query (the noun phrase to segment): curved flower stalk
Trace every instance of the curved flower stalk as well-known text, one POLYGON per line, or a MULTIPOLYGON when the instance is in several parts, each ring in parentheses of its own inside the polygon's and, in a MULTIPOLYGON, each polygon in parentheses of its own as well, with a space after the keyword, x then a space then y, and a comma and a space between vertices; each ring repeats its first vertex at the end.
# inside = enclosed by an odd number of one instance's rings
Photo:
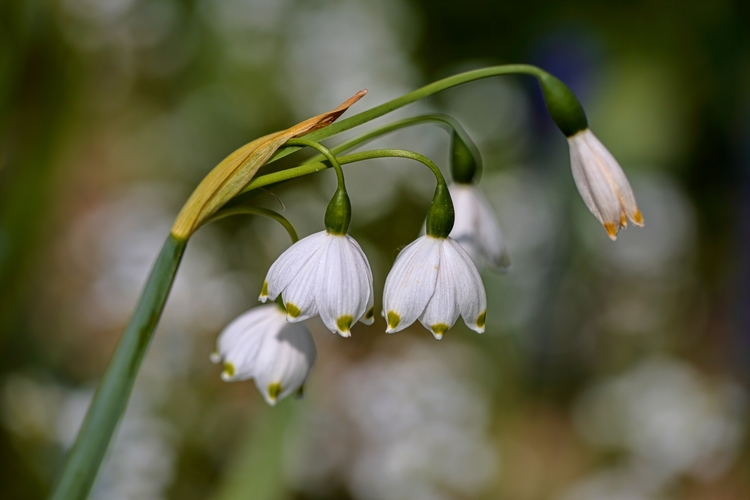
POLYGON ((610 238, 615 241, 619 229, 627 227, 627 218, 638 226, 643 226, 644 222, 642 215, 637 206, 633 192, 628 180, 618 162, 591 131, 587 128, 568 137, 572 172, 576 186, 586 205, 593 215, 601 222, 610 238))
POLYGON ((350 337, 352 324, 359 321, 369 325, 374 321, 373 308, 373 279, 368 260, 358 243, 348 234, 332 234, 326 230, 311 235, 294 244, 277 259, 269 270, 259 298, 263 303, 282 294, 286 310, 286 316, 289 322, 299 322, 317 315, 331 331, 345 337, 350 337))
POLYGON ((217 350, 210 358, 215 363, 222 363, 224 367, 221 377, 226 381, 254 379, 256 386, 268 404, 274 405, 280 400, 293 393, 301 393, 304 384, 316 360, 317 352, 311 332, 303 323, 295 324, 286 322, 287 312, 276 303, 253 308, 237 318, 222 331, 217 340, 217 350))
POLYGON ((387 333, 395 333, 409 326, 418 319, 439 340, 447 330, 453 326, 460 315, 468 327, 479 333, 484 333, 486 316, 486 295, 480 275, 470 257, 453 238, 437 238, 428 234, 417 239, 400 252, 386 280, 383 299, 384 314, 387 322, 387 333))
POLYGON ((466 252, 478 267, 485 265, 496 271, 502 271, 510 267, 510 260, 505 242, 498 222, 492 209, 478 185, 474 184, 452 183, 449 188, 455 209, 455 223, 450 235, 466 252))

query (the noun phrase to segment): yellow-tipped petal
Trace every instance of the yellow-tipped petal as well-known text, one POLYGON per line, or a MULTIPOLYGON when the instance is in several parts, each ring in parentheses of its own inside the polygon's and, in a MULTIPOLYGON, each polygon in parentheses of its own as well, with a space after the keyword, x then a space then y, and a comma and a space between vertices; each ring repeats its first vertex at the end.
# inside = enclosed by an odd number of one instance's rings
POLYGON ((231 380, 234 376, 235 372, 235 368, 233 364, 229 362, 225 362, 224 365, 224 370, 221 374, 221 376, 222 380, 227 381, 231 380))
POLYGON ((350 336, 350 329, 354 319, 352 315, 343 315, 336 320, 336 325, 341 335, 346 337, 350 336))
POLYGON ((476 326, 481 329, 485 328, 486 320, 486 310, 479 314, 479 315, 476 322, 476 326))
POLYGON ((288 317, 293 318, 295 318, 299 316, 301 312, 300 308, 294 304, 288 301, 285 305, 287 312, 288 317))
POLYGON ((267 389, 268 393, 268 398, 271 404, 275 404, 278 398, 278 396, 282 393, 283 389, 282 385, 278 382, 274 382, 269 385, 267 389))
POLYGON ((401 320, 400 315, 393 311, 388 311, 386 318, 387 320, 388 330, 392 330, 399 326, 401 320))
POLYGON ((607 223, 603 223, 603 225, 610 239, 614 241, 616 238, 618 230, 618 228, 615 224, 610 222, 605 222, 607 223))
POLYGON ((644 220, 642 214, 637 208, 632 219, 633 223, 637 225, 638 226, 643 226, 644 224, 644 220))
POLYGON ((448 324, 442 323, 437 323, 430 326, 435 339, 439 340, 442 339, 444 333, 450 328, 448 324))
POLYGON ((259 298, 260 301, 265 302, 267 298, 268 294, 268 282, 264 280, 259 298))

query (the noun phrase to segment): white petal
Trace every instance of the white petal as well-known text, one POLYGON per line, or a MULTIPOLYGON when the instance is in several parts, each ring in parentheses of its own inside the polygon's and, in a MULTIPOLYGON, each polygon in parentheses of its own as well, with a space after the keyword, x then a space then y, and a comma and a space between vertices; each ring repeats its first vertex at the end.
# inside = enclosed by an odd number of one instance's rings
POLYGON ((281 330, 272 335, 266 336, 256 359, 255 378, 256 386, 270 405, 297 391, 305 381, 315 361, 317 353, 312 336, 308 328, 303 324, 291 324, 287 323, 281 330))
POLYGON ((476 209, 476 238, 480 249, 486 263, 494 270, 502 270, 506 268, 510 265, 510 261, 504 239, 499 224, 492 208, 479 187, 474 187, 472 190, 473 199, 476 209))
POLYGON ((478 267, 487 265, 496 271, 501 271, 508 267, 510 263, 502 234, 497 220, 492 209, 478 186, 473 184, 452 184, 449 186, 455 209, 455 224, 449 236, 459 243, 470 256, 478 267))
POLYGON ((351 249, 355 254, 355 259, 359 268, 359 276, 364 276, 366 280, 364 285, 360 285, 362 294, 366 294, 366 299, 364 302, 364 311, 358 320, 368 325, 374 323, 374 313, 373 309, 374 301, 373 277, 369 262, 364 252, 356 241, 347 234, 347 239, 351 245, 351 249))
POLYGON ((374 293, 372 289, 372 283, 370 286, 370 293, 369 298, 366 305, 365 314, 361 317, 359 321, 366 325, 372 325, 375 319, 374 316, 374 293))
POLYGON ((589 208, 599 219, 602 224, 614 224, 618 229, 620 224, 620 204, 614 184, 614 180, 608 166, 587 143, 585 134, 579 133, 568 140, 575 142, 575 147, 571 146, 571 156, 574 150, 578 150, 580 165, 577 177, 574 172, 574 179, 585 201, 584 190, 588 193, 587 195, 595 209, 586 203, 589 208), (586 187, 582 190, 582 184, 586 187))
POLYGON ((261 295, 259 299, 264 302, 269 298, 273 300, 277 297, 279 293, 283 292, 287 287, 308 263, 314 259, 323 246, 327 234, 325 230, 308 236, 295 243, 290 247, 273 263, 268 272, 261 295))
POLYGON ((627 217, 640 226, 643 222, 642 217, 637 207, 631 187, 618 162, 589 129, 587 129, 569 138, 572 172, 577 187, 588 208, 604 226, 611 238, 615 239, 618 230, 627 225, 627 217))
POLYGON ((275 304, 254 308, 237 318, 222 331, 217 340, 217 356, 214 362, 221 361, 225 363, 225 370, 222 374, 222 378, 226 381, 235 380, 245 380, 253 377, 254 369, 257 356, 266 335, 280 331, 286 324, 285 315, 281 309, 275 304))
POLYGON ((601 215, 590 191, 587 179, 584 173, 584 163, 581 151, 583 139, 578 135, 568 138, 571 163, 571 168, 575 184, 586 206, 597 219, 602 223, 604 223, 601 215))
POLYGON ((434 293, 420 318, 420 322, 439 340, 447 330, 453 326, 459 315, 459 311, 457 305, 457 300, 452 266, 450 262, 446 260, 443 252, 450 251, 447 245, 442 245, 441 252, 441 256, 434 293))
POLYGON ((468 327, 480 333, 484 332, 487 304, 485 290, 479 273, 470 257, 458 243, 448 238, 444 246, 440 267, 446 266, 448 272, 452 275, 450 279, 455 287, 455 296, 458 309, 468 327))
POLYGON ((316 301, 318 274, 321 261, 319 257, 326 252, 327 243, 316 254, 316 258, 307 261, 294 278, 288 285, 282 294, 282 298, 287 311, 287 320, 291 322, 299 322, 310 318, 318 314, 318 309, 316 301))
POLYGON ((465 185, 450 184, 449 189, 454 206, 455 216, 454 225, 449 236, 462 245, 479 266, 481 265, 483 257, 477 238, 478 214, 476 212, 476 203, 472 196, 470 185, 465 185))
POLYGON ((318 271, 317 286, 317 301, 319 313, 324 324, 332 331, 346 337, 350 336, 350 327, 366 312, 366 308, 370 294, 370 283, 369 264, 364 260, 362 254, 349 237, 331 235, 327 251, 321 255, 318 271))
POLYGON ((440 259, 440 247, 445 240, 425 235, 420 237, 402 250, 398 256, 386 280, 383 299, 384 313, 388 324, 387 333, 394 333, 407 327, 415 321, 423 312, 427 304, 434 293, 440 259))
POLYGON ((611 173, 616 190, 618 193, 622 207, 629 219, 638 225, 643 225, 642 218, 638 209, 633 191, 627 178, 618 162, 609 151, 591 131, 587 130, 584 134, 586 142, 589 146, 604 162, 608 166, 611 173))

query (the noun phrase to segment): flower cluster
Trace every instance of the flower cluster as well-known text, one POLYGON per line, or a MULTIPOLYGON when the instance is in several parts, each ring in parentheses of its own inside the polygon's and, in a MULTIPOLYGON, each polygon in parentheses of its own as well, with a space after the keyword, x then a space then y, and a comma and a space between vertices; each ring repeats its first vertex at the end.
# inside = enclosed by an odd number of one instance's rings
MULTIPOLYGON (((350 337, 353 324, 360 322, 370 325, 374 322, 373 275, 367 258, 361 247, 348 233, 352 211, 341 167, 335 155, 319 143, 298 137, 286 140, 286 146, 315 147, 336 171, 339 185, 326 210, 324 230, 297 241, 272 264, 262 285, 259 301, 276 300, 277 304, 257 307, 239 317, 221 333, 213 360, 224 364, 223 380, 243 380, 252 378, 269 404, 300 390, 315 360, 315 345, 310 332, 301 321, 317 316, 329 330, 343 337, 350 337)), ((452 119, 437 115, 422 117, 451 126, 451 171, 453 182, 447 183, 438 167, 423 155, 401 150, 381 150, 380 156, 398 156, 419 161, 431 169, 437 179, 437 187, 427 215, 424 234, 400 251, 385 282, 382 315, 385 319, 387 333, 396 333, 418 321, 439 340, 462 317, 467 327, 479 333, 485 330, 487 302, 484 286, 478 268, 505 270, 510 263, 503 236, 494 214, 478 185, 481 169, 481 158, 477 149, 460 126, 452 119)), ((589 129, 585 115, 576 98, 562 82, 544 73, 539 77, 551 117, 568 139, 574 181, 586 205, 602 224, 611 239, 631 220, 636 225, 644 224, 630 185, 616 160, 589 129)), ((342 151, 372 137, 368 134, 336 148, 342 151)), ((402 125, 418 122, 413 120, 403 120, 402 125)))

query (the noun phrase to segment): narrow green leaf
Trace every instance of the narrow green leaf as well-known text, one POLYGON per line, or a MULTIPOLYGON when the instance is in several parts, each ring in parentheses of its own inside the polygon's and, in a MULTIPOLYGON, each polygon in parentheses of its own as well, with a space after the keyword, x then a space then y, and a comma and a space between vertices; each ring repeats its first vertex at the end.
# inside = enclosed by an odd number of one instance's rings
POLYGON ((165 304, 187 242, 169 235, 152 269, 133 316, 121 338, 107 370, 98 388, 81 429, 51 495, 52 500, 82 500, 87 498, 114 431, 124 411, 141 363, 152 338, 165 304))

